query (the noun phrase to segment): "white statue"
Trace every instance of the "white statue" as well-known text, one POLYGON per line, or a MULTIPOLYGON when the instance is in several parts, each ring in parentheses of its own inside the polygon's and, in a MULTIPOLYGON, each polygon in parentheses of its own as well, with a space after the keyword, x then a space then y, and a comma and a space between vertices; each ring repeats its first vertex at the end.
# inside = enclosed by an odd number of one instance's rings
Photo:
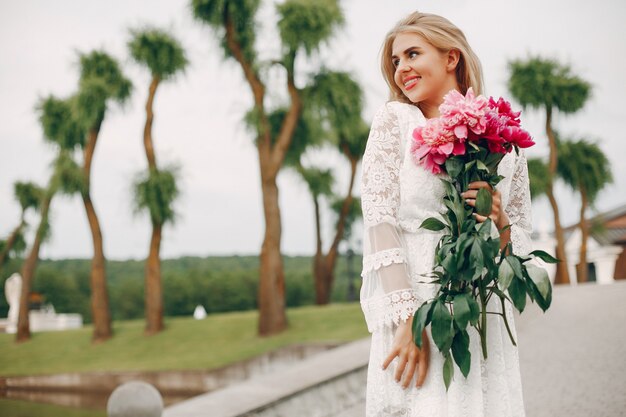
POLYGON ((193 316, 194 316, 194 319, 199 320, 206 318, 207 314, 206 310, 205 309, 202 305, 197 305, 197 307, 195 308, 193 316))
POLYGON ((19 311, 20 300, 22 285, 22 278, 19 273, 13 273, 5 282, 5 294, 9 307, 8 317, 6 331, 8 333, 16 333, 19 311))

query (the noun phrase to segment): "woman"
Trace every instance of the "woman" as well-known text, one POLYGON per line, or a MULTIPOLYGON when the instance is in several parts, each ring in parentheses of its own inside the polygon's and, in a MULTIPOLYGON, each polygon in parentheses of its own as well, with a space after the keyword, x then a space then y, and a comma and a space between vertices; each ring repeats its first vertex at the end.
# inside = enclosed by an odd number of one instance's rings
MULTIPOLYGON (((482 93, 482 76, 480 64, 461 31, 446 19, 435 15, 415 12, 398 23, 388 34, 382 48, 382 71, 391 91, 391 99, 375 115, 363 160, 362 203, 365 229, 364 234, 363 284, 361 290, 361 303, 372 338, 368 376, 366 411, 368 417, 397 416, 423 416, 494 417, 525 416, 524 410, 517 348, 510 341, 502 316, 488 315, 488 360, 483 360, 478 331, 470 331, 471 370, 466 379, 455 364, 454 378, 447 392, 442 377, 443 357, 432 340, 430 326, 424 330, 422 350, 413 343, 411 331, 412 315, 421 304, 435 296, 438 284, 428 284, 422 274, 432 271, 435 249, 442 233, 418 228, 424 219, 446 211, 443 201, 444 190, 439 177, 415 164, 409 151, 413 129, 430 118, 439 116, 438 108, 447 92, 454 88, 464 94, 470 86, 478 94, 482 93)), ((524 154, 512 152, 504 157, 497 170, 504 178, 493 191, 486 182, 472 182, 462 196, 473 207, 478 188, 487 188, 494 194, 491 218, 500 230, 507 225, 511 227, 500 233, 502 247, 511 240, 516 254, 529 253, 531 224, 527 166, 524 154)), ((506 314, 514 336, 517 341, 511 305, 507 303, 506 314)), ((488 311, 502 312, 498 299, 493 296, 488 305, 488 311)), ((480 223, 487 218, 476 215, 480 223)))

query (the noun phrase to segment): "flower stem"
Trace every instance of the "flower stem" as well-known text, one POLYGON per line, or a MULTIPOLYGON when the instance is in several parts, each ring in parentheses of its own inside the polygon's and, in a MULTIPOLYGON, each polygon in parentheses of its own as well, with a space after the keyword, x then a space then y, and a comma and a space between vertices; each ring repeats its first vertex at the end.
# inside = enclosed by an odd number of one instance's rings
POLYGON ((481 313, 481 329, 480 333, 481 337, 481 344, 483 356, 486 361, 487 357, 488 357, 487 352, 487 319, 486 303, 487 305, 485 290, 481 282, 480 289, 480 296, 482 308, 481 313))
POLYGON ((513 345, 517 346, 513 336, 507 319, 505 305, 505 301, 503 297, 500 297, 501 302, 502 306, 502 315, 504 319, 505 325, 508 333, 513 345))

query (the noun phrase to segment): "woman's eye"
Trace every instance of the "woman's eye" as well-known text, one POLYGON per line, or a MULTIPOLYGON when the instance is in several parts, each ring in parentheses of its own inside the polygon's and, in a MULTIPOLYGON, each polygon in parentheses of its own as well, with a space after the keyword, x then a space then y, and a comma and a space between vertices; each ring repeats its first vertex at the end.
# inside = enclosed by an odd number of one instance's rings
POLYGON ((409 58, 413 58, 417 56, 418 55, 420 54, 416 51, 410 51, 408 55, 409 55, 409 58))
POLYGON ((396 67, 399 65, 399 59, 393 59, 392 62, 393 66, 396 67))

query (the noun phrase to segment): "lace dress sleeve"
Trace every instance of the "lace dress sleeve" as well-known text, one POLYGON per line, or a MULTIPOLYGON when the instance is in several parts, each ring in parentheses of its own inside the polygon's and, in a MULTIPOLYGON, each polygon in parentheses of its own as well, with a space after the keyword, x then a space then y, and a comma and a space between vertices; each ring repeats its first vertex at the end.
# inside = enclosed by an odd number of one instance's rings
POLYGON ((402 147, 398 119, 391 106, 387 104, 376 113, 371 128, 362 164, 361 195, 364 224, 362 284, 360 298, 368 329, 370 333, 382 327, 397 324, 410 318, 422 302, 414 288, 410 285, 406 248, 397 220, 398 207, 400 203, 400 191, 399 174, 402 161, 402 147))
POLYGON ((518 255, 527 255, 531 250, 532 217, 528 170, 526 157, 523 149, 520 149, 520 153, 516 160, 515 168, 512 176, 509 201, 505 210, 510 222, 511 228, 511 241, 514 253, 518 255))

